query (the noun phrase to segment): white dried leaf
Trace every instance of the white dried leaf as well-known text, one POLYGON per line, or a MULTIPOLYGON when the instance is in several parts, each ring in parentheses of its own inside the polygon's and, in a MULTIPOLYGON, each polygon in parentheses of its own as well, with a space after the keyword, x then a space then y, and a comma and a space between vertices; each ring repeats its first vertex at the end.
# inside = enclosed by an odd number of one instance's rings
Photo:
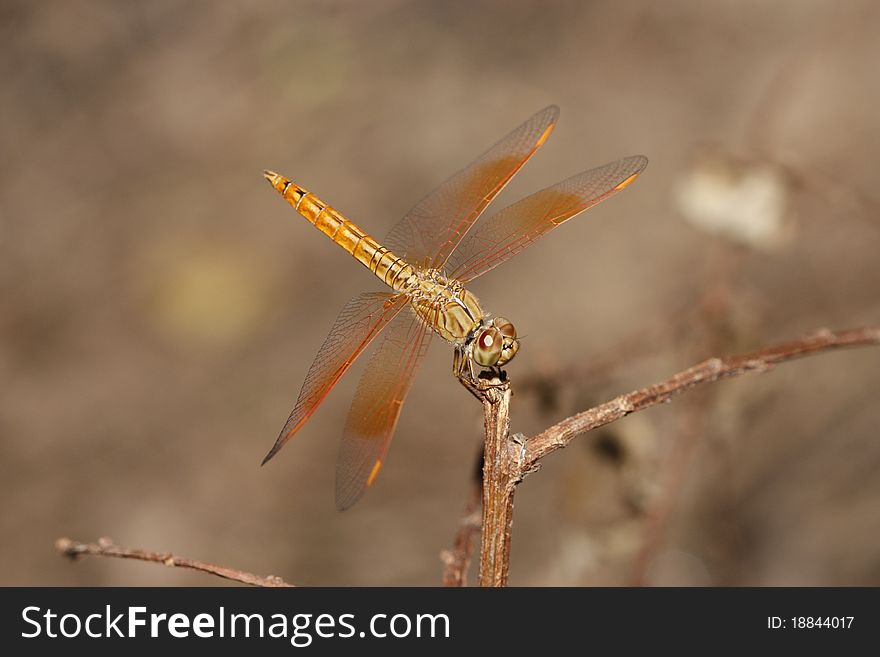
POLYGON ((683 177, 676 188, 675 199, 679 210, 687 221, 694 227, 757 249, 772 250, 784 244, 790 236, 792 224, 787 220, 789 201, 789 187, 787 178, 775 167, 762 163, 743 163, 716 154, 699 159, 683 177))

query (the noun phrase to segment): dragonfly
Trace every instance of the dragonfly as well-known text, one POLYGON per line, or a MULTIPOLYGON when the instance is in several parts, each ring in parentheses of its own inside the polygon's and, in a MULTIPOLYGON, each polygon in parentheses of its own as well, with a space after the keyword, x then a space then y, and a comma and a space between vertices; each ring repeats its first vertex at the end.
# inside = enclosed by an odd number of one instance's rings
POLYGON ((535 114, 417 203, 392 229, 381 243, 337 210, 281 174, 266 169, 264 177, 298 213, 378 277, 391 291, 359 293, 343 307, 312 363, 291 414, 263 463, 269 461, 307 422, 341 378, 374 340, 380 339, 358 384, 346 421, 337 461, 335 498, 338 510, 350 508, 376 480, 386 458, 403 404, 434 334, 453 346, 453 374, 467 385, 476 383, 477 371, 499 371, 516 356, 520 344, 513 323, 503 316, 489 314, 466 285, 516 255, 561 224, 630 185, 646 167, 648 159, 638 154, 575 175, 510 205, 474 226, 486 207, 545 142, 558 121, 559 108, 551 105, 535 114))

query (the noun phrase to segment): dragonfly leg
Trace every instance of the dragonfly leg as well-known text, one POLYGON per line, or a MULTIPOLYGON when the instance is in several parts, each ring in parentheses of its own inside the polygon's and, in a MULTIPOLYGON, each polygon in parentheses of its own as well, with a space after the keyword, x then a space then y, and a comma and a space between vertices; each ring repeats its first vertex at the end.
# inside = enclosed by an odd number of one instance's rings
POLYGON ((466 374, 465 363, 467 359, 460 348, 456 347, 454 350, 453 363, 453 372, 460 383, 480 401, 483 399, 477 384, 473 377, 472 370, 469 378, 466 374))
POLYGON ((503 370, 498 367, 494 367, 488 368, 492 375, 498 379, 498 383, 490 382, 487 378, 479 377, 475 371, 473 359, 469 358, 464 350, 457 348, 454 351, 453 362, 453 372, 459 382, 475 396, 482 401, 483 399, 482 392, 488 389, 504 387, 507 383, 507 377, 503 370))
POLYGON ((453 373, 458 379, 467 381, 472 384, 477 384, 477 379, 473 367, 473 363, 472 359, 468 358, 464 350, 458 347, 454 348, 453 369, 453 373))
POLYGON ((461 363, 461 353, 460 348, 456 347, 453 353, 453 366, 452 366, 454 377, 461 379, 461 373, 462 368, 461 363))

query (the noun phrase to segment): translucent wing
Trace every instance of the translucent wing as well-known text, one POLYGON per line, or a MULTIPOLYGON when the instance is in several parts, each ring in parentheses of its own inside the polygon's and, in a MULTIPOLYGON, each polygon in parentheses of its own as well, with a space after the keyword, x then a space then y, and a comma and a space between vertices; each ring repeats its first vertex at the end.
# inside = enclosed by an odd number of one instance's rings
POLYGON ((348 417, 338 458, 336 478, 336 505, 342 511, 353 505, 376 479, 393 436, 402 405, 408 392, 417 368, 426 352, 433 333, 412 313, 406 313, 397 317, 384 335, 380 345, 371 358, 366 370, 359 383, 348 417))
POLYGON ((645 156, 632 156, 582 173, 538 192, 509 206, 481 223, 452 255, 446 269, 450 276, 464 282, 472 280, 517 254, 554 228, 583 211, 620 191, 632 182, 647 165, 645 156))
POLYGON ((474 162, 453 176, 421 200, 391 231, 384 242, 385 246, 413 263, 425 263, 434 268, 442 268, 449 256, 485 208, 513 176, 545 141, 556 122, 559 112, 557 106, 549 106, 536 114, 500 141, 474 162))
POLYGON ((338 316, 309 370, 294 408, 274 445, 262 462, 264 464, 273 457, 294 434, 302 427, 346 371, 373 339, 400 311, 407 304, 407 296, 384 293, 362 293, 349 301, 338 316))

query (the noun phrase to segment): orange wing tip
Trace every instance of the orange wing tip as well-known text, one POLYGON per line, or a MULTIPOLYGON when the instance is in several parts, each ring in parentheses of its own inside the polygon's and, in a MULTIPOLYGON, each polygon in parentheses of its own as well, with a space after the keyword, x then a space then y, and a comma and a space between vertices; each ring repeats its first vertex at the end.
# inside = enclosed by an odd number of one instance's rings
POLYGON ((366 487, 372 486, 380 471, 381 470, 382 462, 381 460, 377 460, 372 469, 368 478, 366 482, 366 487))
POLYGON ((623 189, 632 183, 641 173, 634 173, 628 177, 623 181, 614 187, 615 192, 623 189))
POLYGON ((550 123, 544 131, 535 144, 535 149, 543 145, 555 127, 555 123, 550 123))

